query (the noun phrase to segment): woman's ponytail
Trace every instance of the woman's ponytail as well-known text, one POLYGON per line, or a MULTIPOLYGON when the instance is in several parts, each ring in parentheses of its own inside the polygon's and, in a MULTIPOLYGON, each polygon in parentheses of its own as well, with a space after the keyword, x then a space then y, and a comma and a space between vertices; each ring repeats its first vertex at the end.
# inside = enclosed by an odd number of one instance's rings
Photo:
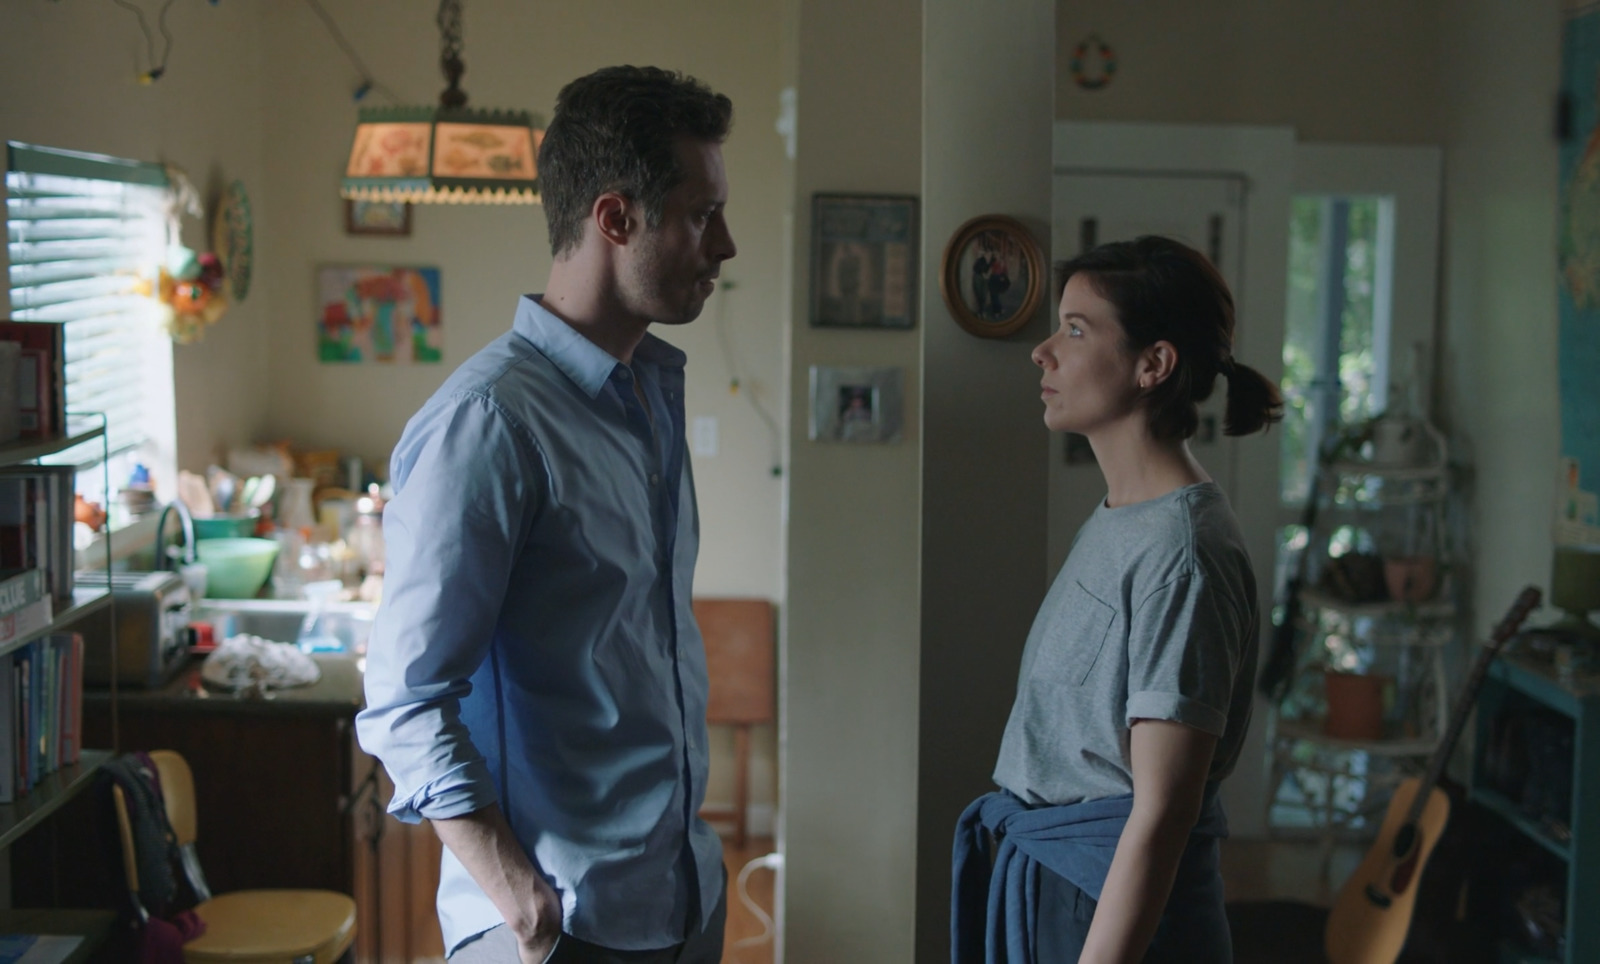
POLYGON ((1283 403, 1279 390, 1264 376, 1253 368, 1231 360, 1222 370, 1228 381, 1226 412, 1224 422, 1224 433, 1230 436, 1248 435, 1265 429, 1283 418, 1283 403))

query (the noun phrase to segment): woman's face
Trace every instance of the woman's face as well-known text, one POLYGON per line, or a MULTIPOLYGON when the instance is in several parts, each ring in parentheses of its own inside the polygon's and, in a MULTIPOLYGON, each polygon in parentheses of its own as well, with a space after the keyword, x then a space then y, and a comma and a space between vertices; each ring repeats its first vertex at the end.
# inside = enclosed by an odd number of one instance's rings
POLYGON ((1137 367, 1138 355, 1123 348, 1124 334, 1114 306, 1099 295, 1084 274, 1070 277, 1058 307, 1057 330, 1033 350, 1031 358, 1042 370, 1041 383, 1045 425, 1052 431, 1092 435, 1137 413, 1140 394, 1137 367))

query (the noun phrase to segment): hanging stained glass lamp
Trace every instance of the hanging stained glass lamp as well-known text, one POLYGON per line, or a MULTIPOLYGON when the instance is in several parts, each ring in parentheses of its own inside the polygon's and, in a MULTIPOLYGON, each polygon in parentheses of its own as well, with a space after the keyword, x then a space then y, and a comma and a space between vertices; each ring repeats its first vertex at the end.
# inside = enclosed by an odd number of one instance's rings
POLYGON ((458 85, 465 68, 461 58, 461 0, 443 0, 437 17, 442 39, 441 66, 448 83, 437 107, 384 107, 362 108, 340 193, 345 198, 368 201, 424 203, 538 203, 537 153, 543 132, 533 114, 523 111, 474 110, 466 107, 467 95, 458 85))

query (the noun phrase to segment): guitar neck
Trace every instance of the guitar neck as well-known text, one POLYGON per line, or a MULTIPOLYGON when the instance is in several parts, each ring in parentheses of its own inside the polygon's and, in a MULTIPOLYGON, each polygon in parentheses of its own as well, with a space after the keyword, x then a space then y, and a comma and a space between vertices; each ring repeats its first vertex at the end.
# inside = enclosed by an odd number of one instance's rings
MULTIPOLYGON (((1490 644, 1483 647, 1452 709, 1447 727, 1431 757, 1423 778, 1422 787, 1429 788, 1436 786, 1442 777, 1465 725, 1466 718, 1484 679, 1490 662, 1494 659, 1498 646, 1490 644)), ((1428 794, 1420 791, 1413 800, 1407 819, 1413 823, 1419 820, 1428 800, 1428 794)))

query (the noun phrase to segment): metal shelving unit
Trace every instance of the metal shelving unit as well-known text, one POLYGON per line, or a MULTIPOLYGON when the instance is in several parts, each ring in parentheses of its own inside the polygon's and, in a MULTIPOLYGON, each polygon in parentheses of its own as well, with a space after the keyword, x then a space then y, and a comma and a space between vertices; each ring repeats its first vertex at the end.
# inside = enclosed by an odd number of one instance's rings
MULTIPOLYGON (((1301 592, 1300 658, 1286 699, 1269 707, 1267 747, 1271 792, 1267 801, 1267 826, 1274 831, 1316 832, 1329 855, 1335 838, 1368 836, 1383 814, 1392 788, 1427 762, 1447 726, 1450 702, 1445 657, 1456 638, 1456 611, 1446 579, 1441 579, 1436 596, 1423 602, 1385 601, 1351 602, 1324 588, 1308 587, 1301 592), (1381 666, 1395 676, 1391 718, 1381 739, 1350 739, 1325 733, 1326 700, 1321 688, 1327 670, 1370 672, 1381 666)), ((1413 540, 1426 543, 1438 566, 1447 560, 1444 511, 1449 492, 1448 462, 1443 437, 1430 429, 1437 457, 1422 465, 1392 466, 1345 459, 1323 468, 1318 530, 1307 534, 1305 551, 1327 566, 1327 546, 1333 525, 1376 529, 1386 518, 1413 540)))

